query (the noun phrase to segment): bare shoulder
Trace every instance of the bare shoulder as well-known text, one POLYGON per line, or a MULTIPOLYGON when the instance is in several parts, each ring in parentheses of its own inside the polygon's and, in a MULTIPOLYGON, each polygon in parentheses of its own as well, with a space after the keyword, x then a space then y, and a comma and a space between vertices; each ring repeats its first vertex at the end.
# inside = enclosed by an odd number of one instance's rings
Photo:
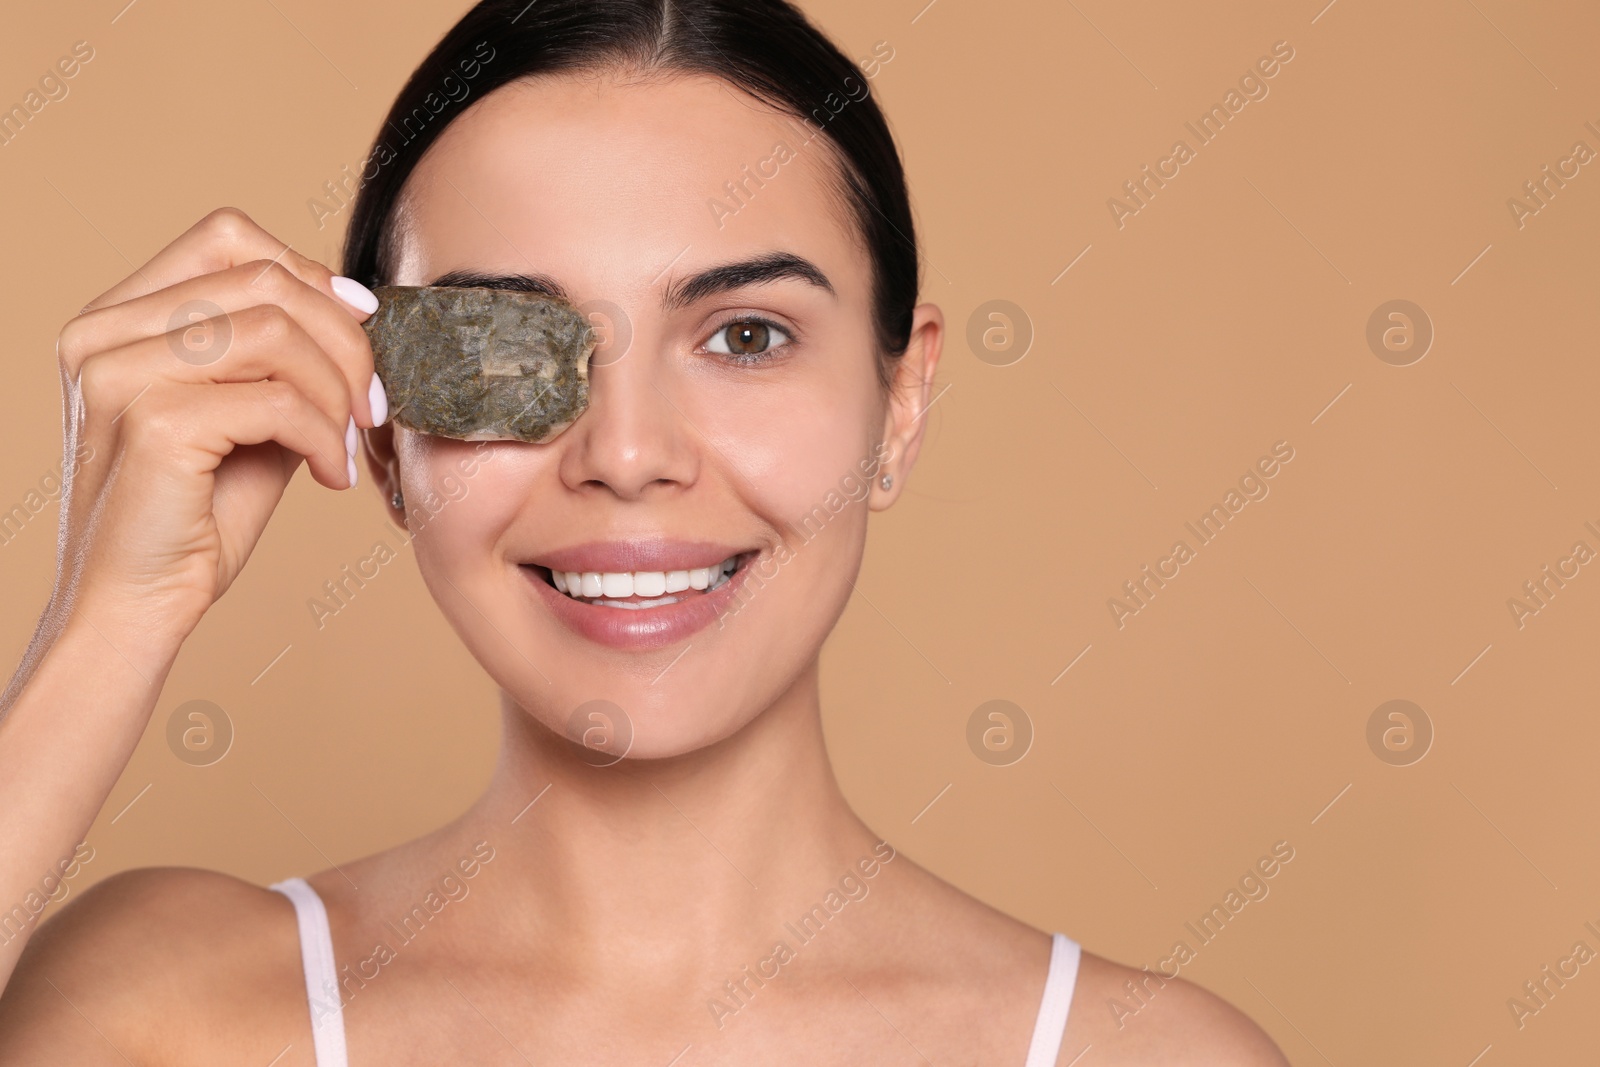
MULTIPOLYGON (((1051 953, 1051 936, 950 885, 915 862, 895 860, 896 902, 876 928, 868 955, 875 960, 896 959, 929 975, 931 981, 913 993, 942 1006, 926 1032, 935 1033, 946 1023, 944 1058, 954 1062, 994 1062, 999 1050, 1027 1035, 1036 1023, 1051 953), (927 992, 941 987, 961 989, 964 1011, 950 1011, 951 999, 927 992)), ((1081 956, 1057 1064, 1105 1067, 1288 1067, 1288 1061, 1270 1038, 1252 1019, 1217 995, 1185 979, 1129 967, 1085 950, 1081 956)), ((907 999, 896 1018, 910 1017, 915 1008, 907 999)))
POLYGON ((1181 977, 1166 978, 1156 971, 1135 969, 1085 951, 1082 957, 1060 1063, 1067 1063, 1088 1045, 1094 1046, 1097 1064, 1227 1065, 1231 1067, 1288 1067, 1288 1061, 1269 1036, 1251 1018, 1219 996, 1181 977))
POLYGON ((85 1064, 139 1062, 183 1063, 223 1048, 248 1059, 282 1036, 260 1062, 268 1062, 299 1033, 288 1032, 306 1011, 297 932, 291 903, 280 894, 221 873, 185 868, 148 868, 113 874, 69 901, 34 934, 0 1000, 0 1063, 68 1062, 85 1064), (231 1040, 219 1045, 225 1023, 231 1040))

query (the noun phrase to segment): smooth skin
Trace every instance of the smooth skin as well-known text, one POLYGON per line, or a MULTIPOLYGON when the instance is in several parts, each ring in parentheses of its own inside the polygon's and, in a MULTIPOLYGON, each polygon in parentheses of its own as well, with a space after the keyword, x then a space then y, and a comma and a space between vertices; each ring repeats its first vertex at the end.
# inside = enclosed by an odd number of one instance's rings
MULTIPOLYGON (((182 641, 238 572, 302 458, 322 486, 346 489, 344 427, 361 426, 370 483, 385 503, 398 487, 411 508, 462 483, 461 460, 487 455, 414 541, 418 565, 440 608, 502 692, 503 746, 489 787, 474 807, 432 834, 308 878, 327 903, 340 964, 372 960, 379 941, 398 948, 346 987, 345 1021, 353 1063, 1023 1064, 1046 974, 1049 936, 968 897, 882 844, 842 797, 827 758, 819 716, 818 651, 847 602, 862 557, 868 512, 892 505, 917 459, 945 329, 938 307, 922 304, 890 391, 874 378, 869 260, 834 189, 835 166, 822 141, 803 146, 796 126, 715 79, 613 73, 528 80, 487 94, 447 129, 410 179, 399 212, 398 284, 427 284, 450 270, 543 275, 581 301, 607 299, 626 313, 632 343, 611 332, 594 360, 590 410, 554 442, 477 445, 374 424, 362 312, 335 297, 331 271, 292 252, 236 209, 216 211, 66 325, 59 348, 77 435, 97 446, 67 494, 67 559, 0 726, 0 900, 17 899, 83 837, 126 762, 182 641), (584 541, 651 536, 729 542, 787 560, 736 615, 668 648, 626 652, 578 637, 540 604, 520 563, 584 541), (833 291, 788 277, 665 306, 678 283, 701 270, 778 250, 806 258, 827 276, 833 291), (560 736, 572 708, 599 697, 626 709, 636 734, 630 759, 597 769, 560 736), (172 308, 199 296, 230 314, 234 341, 225 358, 198 368, 173 358, 165 330, 172 308), (883 443, 894 479, 800 544, 793 526, 883 443), (795 155, 735 216, 718 221, 707 202, 781 140, 795 155), (762 362, 733 361, 717 339, 743 314, 778 325, 762 362), (808 943, 785 930, 853 873, 860 892, 808 943), (449 876, 453 896, 415 940, 400 945, 392 926, 449 876), (794 956, 739 1006, 723 985, 769 958, 782 939, 794 956)), ((0 1063, 312 1065, 311 1031, 292 906, 281 895, 219 873, 159 868, 115 874, 75 898, 31 938, 0 1001, 0 1063)), ((1274 1044, 1248 1018, 1200 987, 1174 979, 1121 1026, 1107 1006, 1139 972, 1085 952, 1059 1064, 1285 1064, 1274 1044)))

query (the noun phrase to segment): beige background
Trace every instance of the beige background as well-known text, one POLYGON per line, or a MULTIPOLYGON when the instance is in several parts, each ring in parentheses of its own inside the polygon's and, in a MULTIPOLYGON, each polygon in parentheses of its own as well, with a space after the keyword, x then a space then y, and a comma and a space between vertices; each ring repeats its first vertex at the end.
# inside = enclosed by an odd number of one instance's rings
MULTIPOLYGON (((1354 0, 1185 4, 817 0, 806 7, 857 58, 887 40, 896 54, 873 83, 903 146, 927 257, 926 290, 953 325, 924 458, 903 502, 876 521, 860 590, 825 655, 828 736, 847 792, 869 822, 921 863, 994 904, 1124 962, 1153 963, 1278 840, 1296 856, 1185 972, 1249 1011, 1298 1064, 1553 1064, 1592 1054, 1600 1011, 1600 964, 1588 966, 1519 1031, 1505 1002, 1600 923, 1600 863, 1595 844, 1600 565, 1589 565, 1519 631, 1505 601, 1600 523, 1593 416, 1600 163, 1591 163, 1519 230, 1505 202, 1580 139, 1599 151, 1598 15, 1590 4, 1460 0, 1389 5, 1354 0), (1119 631, 1105 604, 1280 439, 1296 450, 1270 488, 1119 631), (1269 87, 1119 231, 1105 203, 1282 39, 1296 51, 1269 87), (1018 702, 1035 724, 1034 747, 1012 767, 985 766, 965 743, 972 709, 997 697, 1018 702), (1381 363, 1364 340, 1368 315, 1396 297, 1417 302, 1437 329, 1427 357, 1406 368, 1381 363), (963 343, 968 316, 991 298, 1023 307, 1037 336, 1020 363, 988 366, 963 343), (1392 697, 1419 703, 1437 734, 1420 763, 1391 767, 1368 749, 1367 718, 1392 697)), ((0 155, 7 341, 0 509, 19 502, 60 460, 54 335, 75 311, 211 208, 234 203, 304 252, 334 264, 344 214, 319 231, 306 201, 362 158, 394 92, 464 3, 98 1, 14 9, 0 38, 0 102, 12 103, 80 39, 96 56, 0 155)), ((493 690, 437 614, 408 558, 390 566, 319 633, 305 602, 384 529, 374 496, 325 492, 301 475, 240 580, 186 647, 141 746, 89 838, 97 853, 80 885, 133 865, 213 866, 263 883, 385 847, 452 817, 483 785, 496 741, 493 690), (166 746, 166 716, 190 698, 218 703, 238 731, 228 756, 209 768, 185 766, 166 746)), ((54 505, 0 548, 0 651, 20 656, 51 582, 54 505)))

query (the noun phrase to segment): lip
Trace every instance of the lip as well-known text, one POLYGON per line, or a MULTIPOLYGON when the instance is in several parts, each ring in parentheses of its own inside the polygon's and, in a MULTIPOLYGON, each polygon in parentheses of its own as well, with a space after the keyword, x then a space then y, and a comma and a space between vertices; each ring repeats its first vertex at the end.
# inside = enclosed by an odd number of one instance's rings
POLYGON ((731 557, 755 551, 749 546, 737 546, 713 542, 660 539, 643 539, 628 541, 591 542, 562 549, 522 562, 560 571, 628 572, 685 570, 716 566, 731 557))
POLYGON ((740 554, 743 561, 724 584, 712 591, 683 599, 674 604, 633 610, 605 607, 579 601, 554 588, 537 568, 545 563, 517 565, 536 596, 561 623, 581 637, 620 651, 642 651, 665 647, 687 639, 726 614, 757 554, 703 543, 661 542, 659 549, 646 543, 590 545, 549 555, 557 569, 603 571, 688 569, 704 565, 707 549, 722 553, 715 562, 740 554))

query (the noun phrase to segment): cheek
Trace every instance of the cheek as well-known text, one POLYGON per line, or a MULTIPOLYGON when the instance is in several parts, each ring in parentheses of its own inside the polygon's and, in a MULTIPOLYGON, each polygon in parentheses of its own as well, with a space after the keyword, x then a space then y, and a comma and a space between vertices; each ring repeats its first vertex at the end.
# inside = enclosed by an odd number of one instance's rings
POLYGON ((770 373, 757 372, 742 379, 726 373, 697 381, 677 403, 713 447, 706 450, 706 461, 732 468, 736 490, 772 525, 783 531, 833 497, 863 497, 862 463, 870 460, 882 423, 882 404, 869 355, 853 352, 849 358, 814 358, 809 366, 770 373))
POLYGON ((505 446, 447 440, 396 427, 396 446, 407 513, 407 525, 423 571, 459 569, 463 561, 489 557, 495 538, 513 521, 525 481, 516 476, 516 464, 505 446))
POLYGON ((871 482, 861 473, 870 462, 883 418, 876 377, 865 354, 858 360, 826 361, 780 380, 732 382, 718 390, 700 390, 689 414, 715 447, 706 449, 706 460, 735 468, 738 477, 729 479, 745 506, 773 530, 783 543, 747 579, 737 639, 761 650, 752 661, 792 667, 822 640, 848 598, 864 544, 868 513, 865 501, 871 482))

